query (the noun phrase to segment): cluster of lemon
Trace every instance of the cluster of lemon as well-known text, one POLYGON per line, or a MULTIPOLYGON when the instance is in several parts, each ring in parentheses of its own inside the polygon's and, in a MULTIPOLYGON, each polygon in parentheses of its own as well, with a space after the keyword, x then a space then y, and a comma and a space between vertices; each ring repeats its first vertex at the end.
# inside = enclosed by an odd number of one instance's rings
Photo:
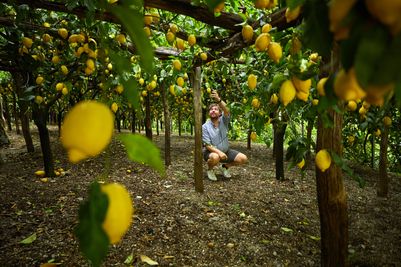
POLYGON ((261 29, 261 34, 255 38, 255 33, 253 27, 247 24, 243 26, 241 33, 243 38, 244 42, 249 43, 254 42, 255 50, 258 52, 267 52, 268 56, 276 63, 278 63, 282 57, 283 53, 282 52, 282 48, 280 44, 271 40, 271 36, 269 33, 272 27, 269 23, 265 23, 261 29))
MULTIPOLYGON (((64 119, 61 131, 61 141, 68 153, 69 160, 74 164, 85 159, 99 155, 109 144, 113 135, 114 125, 114 116, 108 107, 101 103, 94 101, 82 101, 74 106, 67 114, 64 119)), ((122 184, 115 183, 101 185, 101 190, 107 195, 109 202, 105 218, 102 224, 104 230, 109 238, 110 243, 114 244, 118 242, 128 229, 132 221, 133 208, 131 198, 127 190, 122 184)))

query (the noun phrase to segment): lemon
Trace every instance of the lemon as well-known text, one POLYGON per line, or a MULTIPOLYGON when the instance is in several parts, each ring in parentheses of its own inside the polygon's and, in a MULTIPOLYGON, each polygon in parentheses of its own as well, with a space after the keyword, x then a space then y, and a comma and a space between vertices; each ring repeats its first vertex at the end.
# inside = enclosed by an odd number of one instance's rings
POLYGON ((43 101, 44 100, 42 96, 37 95, 37 97, 36 95, 34 100, 36 104, 40 105, 43 101))
POLYGON ((183 77, 178 77, 176 81, 177 85, 181 87, 185 86, 184 85, 184 81, 183 77))
POLYGON ((28 49, 32 47, 33 41, 32 39, 27 37, 23 37, 22 39, 22 43, 23 43, 25 47, 29 48, 28 49))
POLYGON ((321 78, 318 83, 317 86, 317 90, 319 95, 321 96, 325 96, 325 93, 324 86, 328 78, 329 77, 323 77, 325 78, 321 78))
POLYGON ((367 109, 362 105, 359 110, 360 111, 358 111, 360 115, 365 115, 367 113, 367 109))
POLYGON ((351 100, 347 103, 347 108, 351 111, 355 111, 357 108, 357 103, 355 101, 351 100))
POLYGON ((122 185, 118 183, 102 184, 101 187, 101 191, 107 195, 108 201, 108 205, 106 215, 104 220, 102 226, 108 237, 111 244, 115 244, 119 242, 130 226, 132 222, 133 210, 134 212, 132 200, 129 193, 126 188, 122 185))
POLYGON ((329 153, 326 149, 321 149, 316 155, 315 160, 316 164, 320 171, 324 172, 330 167, 332 159, 329 153))
POLYGON ((260 9, 264 9, 268 6, 270 1, 268 0, 255 0, 254 4, 255 6, 255 8, 260 9))
POLYGON ((379 137, 381 134, 381 130, 379 129, 377 129, 374 133, 376 137, 379 137))
POLYGON ((68 93, 69 92, 67 87, 63 87, 61 91, 63 95, 67 95, 68 93))
POLYGON ((267 23, 263 25, 262 29, 262 33, 268 33, 272 28, 271 24, 267 23))
POLYGON ((93 59, 89 58, 88 60, 87 58, 86 65, 89 69, 94 70, 95 68, 95 63, 93 59))
POLYGON ((278 103, 278 98, 277 94, 272 94, 271 99, 270 97, 270 102, 275 105, 276 104, 278 103))
POLYGON ((184 40, 180 38, 176 38, 176 47, 180 50, 185 50, 185 44, 184 40))
POLYGON ((150 37, 151 35, 151 29, 147 26, 145 26, 144 29, 144 31, 147 37, 150 37))
POLYGON ((295 76, 292 77, 292 82, 294 85, 297 91, 300 91, 304 93, 308 93, 311 87, 312 82, 311 79, 303 80, 302 80, 295 76))
POLYGON ((196 38, 194 34, 190 34, 187 39, 188 43, 190 46, 194 46, 196 43, 196 38))
POLYGON ((267 33, 262 33, 256 38, 255 43, 255 50, 259 52, 262 51, 266 51, 270 43, 271 39, 269 34, 267 33))
POLYGON ((258 109, 260 106, 260 102, 258 98, 254 97, 252 100, 251 104, 253 108, 258 109))
POLYGON ((157 82, 154 80, 152 80, 150 84, 148 85, 150 85, 150 89, 152 90, 156 88, 157 86, 157 82))
POLYGON ((119 34, 116 36, 116 40, 117 40, 119 44, 125 44, 126 42, 126 38, 124 34, 119 34))
POLYGON ((62 73, 65 75, 67 75, 69 73, 68 68, 64 65, 62 65, 61 68, 62 73))
POLYGON ((53 62, 51 63, 57 64, 61 61, 60 57, 57 55, 55 55, 53 56, 51 61, 53 62))
POLYGON ((166 39, 170 45, 171 44, 174 42, 175 38, 175 34, 173 32, 169 31, 166 33, 166 39))
POLYGON ((175 86, 174 85, 170 85, 169 88, 169 92, 173 95, 175 96, 176 95, 175 90, 175 86))
POLYGON ((253 74, 250 74, 248 77, 247 82, 248 80, 248 86, 250 89, 251 90, 255 89, 257 85, 257 76, 253 74))
POLYGON ((401 29, 401 23, 400 25, 401 15, 401 1, 397 0, 385 0, 379 1, 365 0, 366 5, 369 12, 383 24, 389 26, 391 30, 394 35, 398 33, 401 29))
POLYGON ((141 95, 144 97, 146 97, 148 94, 146 90, 142 90, 141 95))
POLYGON ((144 24, 148 26, 151 25, 152 21, 153 23, 153 19, 152 15, 147 14, 145 15, 144 16, 144 24))
POLYGON ((38 75, 35 81, 37 85, 41 85, 44 81, 44 78, 43 77, 39 75, 39 77, 38 75))
POLYGON ((353 100, 359 100, 365 97, 366 95, 365 91, 361 88, 357 81, 356 77, 355 70, 356 69, 352 68, 347 72, 346 73, 344 69, 341 69, 336 77, 334 84, 334 92, 336 93, 337 97, 341 99, 346 101, 353 100))
POLYGON ((124 87, 123 86, 119 84, 119 85, 116 86, 115 91, 119 94, 120 94, 124 91, 124 87))
POLYGON ((257 137, 257 136, 256 132, 251 132, 250 137, 252 141, 256 141, 257 137))
POLYGON ((46 33, 42 35, 42 41, 46 43, 50 42, 52 38, 49 34, 46 33))
POLYGON ((302 101, 307 102, 309 94, 309 91, 305 93, 306 92, 300 91, 296 91, 296 98, 302 100, 302 101))
POLYGON ((301 161, 297 163, 298 168, 301 169, 303 168, 305 164, 305 160, 303 158, 301 161))
POLYGON ((139 79, 139 84, 142 86, 144 83, 144 79, 142 78, 139 79))
POLYGON ((296 95, 296 90, 291 80, 287 80, 283 82, 280 88, 279 94, 280 100, 283 104, 285 106, 286 106, 291 102, 292 102, 296 95))
POLYGON ((107 69, 111 71, 113 68, 113 67, 112 63, 108 63, 107 68, 107 69))
POLYGON ((317 106, 319 104, 319 100, 317 99, 313 99, 312 101, 312 105, 315 106, 317 106))
POLYGON ((43 25, 45 28, 50 28, 51 26, 51 24, 47 22, 44 22, 43 25))
POLYGON ((287 23, 288 23, 298 18, 301 12, 301 7, 300 5, 296 7, 297 8, 291 9, 287 8, 285 14, 286 19, 287 23))
POLYGON ((298 37, 293 37, 291 43, 290 53, 293 55, 298 54, 296 53, 300 52, 301 48, 302 48, 302 44, 298 37))
POLYGON ((335 32, 336 32, 342 27, 341 24, 343 20, 347 15, 357 1, 358 0, 333 0, 329 2, 329 13, 330 31, 335 32))
POLYGON ((389 84, 381 85, 370 85, 365 89, 366 93, 366 99, 364 100, 370 104, 377 106, 381 106, 384 104, 385 96, 393 91, 395 87, 395 83, 387 83, 389 84))
POLYGON ((242 29, 242 36, 245 42, 250 42, 252 39, 254 32, 252 26, 248 25, 244 25, 242 29))
POLYGON ((171 24, 169 30, 174 34, 176 34, 178 31, 178 26, 175 24, 171 24))
POLYGON ((115 113, 117 112, 118 108, 119 108, 117 103, 113 102, 111 106, 111 110, 115 113))
POLYGON ((391 126, 392 122, 391 118, 389 116, 385 116, 383 119, 383 121, 384 125, 388 127, 391 126))
POLYGON ((68 35, 68 33, 67 29, 63 28, 59 28, 58 30, 58 34, 64 39, 67 39, 68 35))
POLYGON ((109 143, 113 134, 114 124, 114 116, 108 107, 101 103, 94 101, 82 101, 77 104, 69 111, 64 119, 61 131, 61 141, 68 153, 69 160, 74 163, 78 162, 89 157, 93 157, 101 153, 109 143))
POLYGON ((275 42, 270 42, 268 48, 268 56, 276 63, 278 63, 280 60, 282 56, 282 48, 280 44, 275 42))
POLYGON ((223 1, 224 2, 220 2, 214 9, 214 13, 221 13, 223 11, 225 6, 225 2, 223 1))
POLYGON ((37 172, 36 170, 34 174, 38 177, 44 177, 45 175, 45 171, 43 170, 37 170, 37 172))
POLYGON ((172 62, 173 64, 173 68, 178 71, 181 70, 182 65, 181 64, 180 60, 176 59, 172 62))
POLYGON ((204 61, 206 61, 208 57, 206 53, 204 52, 203 51, 200 55, 201 59, 204 61))

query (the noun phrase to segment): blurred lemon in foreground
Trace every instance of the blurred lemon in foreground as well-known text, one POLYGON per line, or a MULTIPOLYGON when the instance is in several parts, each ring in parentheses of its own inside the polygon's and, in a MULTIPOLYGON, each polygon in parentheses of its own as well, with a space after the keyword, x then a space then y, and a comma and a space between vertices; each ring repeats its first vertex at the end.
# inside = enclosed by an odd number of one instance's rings
POLYGON ((86 158, 95 156, 101 153, 109 143, 113 134, 114 124, 114 116, 108 107, 104 104, 94 101, 82 101, 73 107, 67 114, 63 122, 63 125, 61 131, 61 141, 68 153, 69 160, 73 163, 76 163, 86 158))
POLYGON ((108 198, 108 206, 105 219, 103 222, 103 228, 109 238, 111 244, 115 244, 119 242, 122 237, 128 229, 132 222, 133 208, 132 201, 130 196, 127 190, 123 185, 116 183, 112 183, 110 184, 106 184, 101 186, 102 192, 106 194, 108 198))

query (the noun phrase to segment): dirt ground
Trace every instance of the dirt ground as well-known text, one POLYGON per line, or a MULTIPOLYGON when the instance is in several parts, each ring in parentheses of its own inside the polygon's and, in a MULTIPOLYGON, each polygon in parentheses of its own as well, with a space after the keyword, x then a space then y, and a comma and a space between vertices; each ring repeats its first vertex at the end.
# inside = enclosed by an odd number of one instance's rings
MULTIPOLYGON (((119 244, 111 247, 103 266, 149 266, 140 260, 140 255, 145 255, 158 262, 160 266, 320 266, 319 218, 316 197, 314 169, 308 169, 304 176, 295 168, 286 172, 287 181, 279 182, 275 179, 274 163, 271 149, 261 144, 254 144, 251 150, 246 150, 246 144, 241 142, 231 142, 232 146, 248 155, 249 163, 245 166, 232 168, 233 177, 227 180, 219 174, 217 183, 204 179, 205 192, 201 194, 194 191, 193 170, 193 138, 189 136, 172 136, 172 164, 167 170, 167 175, 163 178, 147 167, 129 161, 121 144, 114 140, 111 146, 112 162, 109 180, 123 183, 131 194, 135 207, 134 223, 119 244)), ((66 175, 43 182, 34 175, 35 170, 43 169, 37 133, 33 130, 36 152, 29 154, 25 152, 23 138, 8 131, 12 144, 1 151, 5 163, 0 166, 0 266, 38 266, 49 261, 64 266, 90 266, 79 252, 77 240, 73 232, 77 222, 79 204, 86 198, 89 185, 104 169, 104 155, 76 165, 70 164, 66 159, 65 151, 61 148, 55 131, 51 131, 53 151, 56 166, 66 170, 66 175), (36 240, 29 244, 19 243, 24 239, 36 233, 36 240)), ((348 195, 349 215, 349 254, 351 266, 401 266, 401 175, 391 175, 389 199, 381 199, 376 196, 375 183, 377 172, 370 169, 358 167, 357 171, 367 182, 366 188, 360 188, 356 182, 347 177, 344 178, 348 195)), ((164 137, 154 136, 155 143, 164 151, 164 137)))

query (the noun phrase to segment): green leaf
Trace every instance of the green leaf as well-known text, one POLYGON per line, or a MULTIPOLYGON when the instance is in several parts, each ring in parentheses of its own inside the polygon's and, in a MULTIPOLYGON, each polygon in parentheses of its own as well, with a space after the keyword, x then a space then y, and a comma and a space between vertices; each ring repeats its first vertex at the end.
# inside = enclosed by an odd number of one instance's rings
POLYGON ((36 233, 33 233, 33 234, 19 242, 22 244, 30 244, 36 240, 37 238, 37 237, 36 233))
POLYGON ((304 4, 306 0, 286 0, 286 4, 288 8, 292 9, 296 8, 296 7, 304 4))
POLYGON ((376 72, 370 81, 372 85, 373 84, 382 85, 387 84, 392 82, 396 82, 396 78, 399 77, 399 71, 401 64, 401 33, 399 33, 392 41, 385 50, 384 54, 376 66, 376 72))
POLYGON ((388 40, 386 32, 381 26, 375 25, 364 32, 362 39, 360 41, 356 52, 354 65, 355 65, 356 76, 361 87, 366 87, 369 83, 371 79, 375 76, 376 67, 382 64, 382 58, 387 46, 388 40))
POLYGON ((218 6, 221 2, 224 2, 224 0, 205 0, 206 5, 208 6, 210 10, 214 10, 214 8, 218 6))
POLYGON ((144 164, 146 164, 152 167, 156 170, 163 176, 165 172, 164 165, 161 159, 159 150, 150 140, 145 137, 141 135, 135 134, 122 134, 117 137, 123 142, 127 151, 128 157, 130 160, 144 164))
POLYGON ((122 81, 122 83, 125 89, 124 90, 123 94, 124 96, 131 105, 135 108, 139 108, 139 93, 138 89, 137 82, 132 76, 130 79, 126 81, 122 81))
POLYGON ((306 46, 313 50, 317 52, 325 58, 327 58, 330 56, 333 40, 331 32, 329 31, 328 8, 326 1, 315 0, 311 0, 306 2, 304 6, 305 23, 304 40, 306 46))
POLYGON ((293 230, 289 228, 285 227, 281 227, 281 230, 285 232, 293 232, 293 230))
POLYGON ((100 266, 101 263, 106 256, 108 251, 109 239, 102 227, 102 224, 105 218, 108 205, 108 199, 106 195, 100 191, 100 185, 96 182, 91 184, 89 192, 89 199, 80 205, 79 214, 79 222, 75 230, 75 233, 79 240, 79 247, 84 256, 91 261, 94 266, 100 266))
POLYGON ((123 5, 119 5, 111 8, 111 12, 121 21, 131 38, 134 42, 141 58, 141 62, 144 68, 148 73, 152 73, 153 69, 154 58, 154 54, 153 49, 148 38, 143 30, 144 26, 143 16, 140 12, 140 7, 142 6, 142 2, 138 0, 133 1, 124 1, 123 5), (132 9, 132 6, 137 7, 132 9))
POLYGON ((313 240, 319 241, 320 239, 320 237, 318 237, 311 235, 309 235, 307 236, 313 240))

